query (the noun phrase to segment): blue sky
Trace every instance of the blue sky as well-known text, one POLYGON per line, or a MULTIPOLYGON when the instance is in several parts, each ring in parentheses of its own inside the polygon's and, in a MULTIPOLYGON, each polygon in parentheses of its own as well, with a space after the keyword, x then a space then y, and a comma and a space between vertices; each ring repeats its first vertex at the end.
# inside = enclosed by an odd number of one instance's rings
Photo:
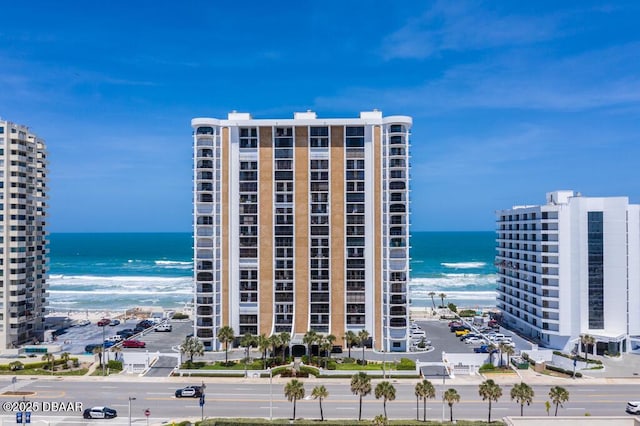
POLYGON ((256 118, 292 117, 294 111, 315 110, 319 117, 356 117, 360 111, 378 108, 386 115, 413 115, 412 144, 413 231, 494 230, 494 211, 517 204, 541 204, 547 191, 572 188, 588 196, 626 195, 635 203, 640 203, 640 3, 633 1, 518 2, 444 1, 332 1, 252 2, 169 1, 51 2, 6 3, 0 28, 0 117, 28 126, 48 143, 50 166, 50 232, 189 231, 191 226, 191 117, 202 116, 224 118, 230 110, 250 112, 256 118))

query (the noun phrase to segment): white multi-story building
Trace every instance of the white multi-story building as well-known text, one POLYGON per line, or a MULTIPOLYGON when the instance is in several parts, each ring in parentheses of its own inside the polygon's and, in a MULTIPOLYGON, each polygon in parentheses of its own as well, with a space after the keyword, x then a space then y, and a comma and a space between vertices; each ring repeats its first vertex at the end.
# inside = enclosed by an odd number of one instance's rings
POLYGON ((294 113, 294 119, 254 119, 247 113, 230 113, 227 119, 199 118, 192 119, 194 156, 194 225, 195 335, 202 340, 208 350, 219 348, 217 333, 221 326, 231 326, 236 335, 290 333, 294 344, 308 330, 336 336, 338 345, 345 332, 365 330, 371 335, 375 347, 389 351, 406 351, 408 312, 409 249, 409 135, 412 119, 405 116, 383 117, 380 111, 361 112, 359 119, 321 119, 313 112, 294 113))
POLYGON ((579 343, 580 336, 586 334, 596 338, 595 351, 600 354, 628 352, 637 348, 635 336, 640 336, 640 224, 640 205, 630 205, 627 197, 584 197, 572 191, 555 191, 547 194, 547 204, 538 206, 519 206, 497 212, 497 232, 498 306, 505 324, 547 347, 571 350, 579 343))
POLYGON ((43 338, 45 309, 47 304, 47 273, 48 257, 46 222, 47 198, 47 163, 45 143, 26 127, 9 122, 0 120, 0 313, 0 348, 9 348, 43 338))

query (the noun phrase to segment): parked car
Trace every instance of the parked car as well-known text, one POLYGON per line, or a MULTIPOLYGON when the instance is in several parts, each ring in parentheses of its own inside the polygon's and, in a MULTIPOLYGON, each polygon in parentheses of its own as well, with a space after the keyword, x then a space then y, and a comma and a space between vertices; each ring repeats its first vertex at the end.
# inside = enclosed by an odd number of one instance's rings
MULTIPOLYGON (((477 353, 489 353, 489 346, 487 345, 481 345, 481 346, 474 348, 474 352, 477 353)), ((498 349, 495 349, 491 350, 491 353, 497 353, 498 351, 498 349)))
POLYGON ((102 327, 107 325, 110 324, 111 320, 107 318, 103 318, 97 322, 97 326, 102 327))
POLYGON ((423 330, 415 330, 411 331, 411 337, 414 338, 419 338, 426 337, 426 332, 423 330))
POLYGON ((155 329, 156 332, 171 332, 172 330, 172 325, 168 323, 163 323, 156 326, 155 329))
POLYGON ((460 337, 470 333, 470 331, 466 329, 463 329, 455 331, 455 335, 458 337, 460 337))
POLYGON ((137 326, 140 326, 146 329, 147 328, 149 328, 155 325, 153 321, 147 320, 143 320, 139 322, 138 322, 137 326))
POLYGON ((179 389, 175 391, 175 396, 179 398, 182 397, 200 397, 202 394, 202 387, 200 386, 187 386, 187 387, 179 389))
POLYGON ((627 404, 626 408, 626 412, 632 414, 640 414, 640 401, 628 401, 627 404))
POLYGON ((93 344, 89 344, 85 346, 85 352, 89 353, 93 353, 94 349, 97 348, 101 348, 103 344, 97 343, 93 344))
POLYGON ((114 321, 110 321, 109 326, 116 326, 120 324, 120 320, 116 319, 112 320, 114 321))
POLYGON ((87 319, 82 319, 84 320, 79 320, 77 323, 78 326, 86 326, 91 324, 91 321, 87 319))
POLYGON ((138 340, 133 339, 129 340, 124 340, 122 344, 123 349, 124 348, 145 348, 146 345, 145 342, 138 340))
POLYGON ((461 337, 460 338, 461 341, 465 341, 470 338, 475 337, 482 337, 478 334, 474 333, 472 333, 471 332, 466 334, 461 337))
POLYGON ((479 337, 477 337, 473 336, 475 337, 470 337, 470 338, 465 340, 464 343, 467 344, 477 344, 486 343, 485 340, 479 337))
POLYGON ((106 339, 106 341, 117 343, 123 340, 123 336, 119 335, 116 334, 116 335, 111 336, 106 339))
POLYGON ((127 338, 131 336, 135 333, 133 329, 122 329, 124 330, 117 331, 116 334, 121 336, 126 339, 127 338))
POLYGON ((85 409, 83 413, 83 419, 112 419, 117 417, 117 413, 116 410, 108 407, 98 406, 100 407, 93 407, 85 409))
POLYGON ((105 340, 101 346, 103 346, 103 348, 109 348, 115 345, 116 343, 115 341, 105 340))

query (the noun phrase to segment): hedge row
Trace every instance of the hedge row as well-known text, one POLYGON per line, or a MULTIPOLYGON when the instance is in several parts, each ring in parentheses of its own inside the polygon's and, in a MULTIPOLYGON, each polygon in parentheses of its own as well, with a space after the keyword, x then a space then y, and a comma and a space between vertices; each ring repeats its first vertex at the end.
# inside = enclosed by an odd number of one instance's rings
POLYGON ((563 353, 559 351, 553 351, 553 354, 567 358, 573 360, 574 358, 580 361, 584 362, 597 364, 601 365, 602 361, 601 360, 593 359, 585 359, 585 358, 578 355, 576 356, 571 355, 563 353))

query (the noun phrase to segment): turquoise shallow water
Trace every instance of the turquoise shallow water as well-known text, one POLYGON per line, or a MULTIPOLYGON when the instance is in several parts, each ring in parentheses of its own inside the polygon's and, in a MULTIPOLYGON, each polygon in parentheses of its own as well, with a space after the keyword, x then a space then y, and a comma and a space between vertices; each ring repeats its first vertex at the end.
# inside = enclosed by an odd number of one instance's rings
MULTIPOLYGON (((56 311, 116 308, 123 308, 140 305, 153 305, 173 308, 182 306, 192 300, 192 238, 190 233, 113 233, 109 234, 53 233, 50 237, 50 309, 56 311)), ((411 243, 412 268, 411 293, 412 307, 431 306, 430 292, 447 294, 446 302, 452 302, 462 306, 495 306, 495 271, 493 265, 495 234, 491 232, 413 232, 411 243)))

